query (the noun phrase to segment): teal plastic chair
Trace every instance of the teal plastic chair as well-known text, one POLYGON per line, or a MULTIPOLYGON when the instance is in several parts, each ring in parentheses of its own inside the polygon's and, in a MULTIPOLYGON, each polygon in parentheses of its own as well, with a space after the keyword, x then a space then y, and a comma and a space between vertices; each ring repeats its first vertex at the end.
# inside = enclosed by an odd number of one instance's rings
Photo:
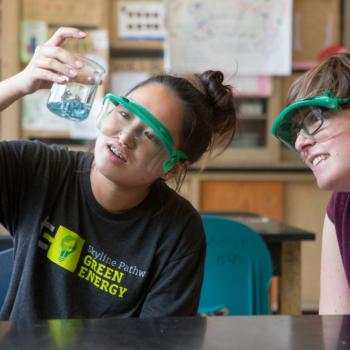
POLYGON ((10 281, 13 268, 13 259, 14 257, 13 252, 13 248, 9 248, 11 249, 4 250, 0 252, 0 310, 4 302, 8 289, 10 281))
POLYGON ((207 243, 207 251, 205 265, 205 274, 200 298, 199 313, 204 314, 247 315, 254 315, 269 314, 269 288, 272 278, 272 263, 269 251, 265 243, 258 233, 247 226, 231 219, 213 215, 202 215, 207 243))

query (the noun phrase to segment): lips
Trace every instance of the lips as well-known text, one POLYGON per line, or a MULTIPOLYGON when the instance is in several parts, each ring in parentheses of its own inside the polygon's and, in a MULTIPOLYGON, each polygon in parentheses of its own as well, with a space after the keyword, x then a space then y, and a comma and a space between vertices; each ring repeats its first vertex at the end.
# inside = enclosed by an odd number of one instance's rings
POLYGON ((110 144, 112 145, 108 145, 109 150, 120 160, 123 162, 127 162, 127 157, 125 153, 116 145, 114 144, 110 144))

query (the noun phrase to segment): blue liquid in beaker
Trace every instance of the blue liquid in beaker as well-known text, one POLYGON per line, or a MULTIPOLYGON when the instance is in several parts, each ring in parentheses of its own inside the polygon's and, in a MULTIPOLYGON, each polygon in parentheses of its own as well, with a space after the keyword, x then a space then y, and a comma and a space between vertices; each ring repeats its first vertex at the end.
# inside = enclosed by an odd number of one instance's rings
POLYGON ((85 120, 88 116, 91 108, 90 104, 83 103, 76 99, 70 99, 72 100, 67 100, 60 102, 51 102, 47 103, 47 106, 50 111, 64 118, 69 119, 75 121, 81 121, 85 120))

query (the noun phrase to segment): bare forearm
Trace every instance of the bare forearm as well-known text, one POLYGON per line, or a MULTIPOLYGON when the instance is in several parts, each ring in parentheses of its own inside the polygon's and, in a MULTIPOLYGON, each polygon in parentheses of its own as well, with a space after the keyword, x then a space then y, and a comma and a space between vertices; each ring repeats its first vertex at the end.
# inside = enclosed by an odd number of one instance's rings
POLYGON ((26 94, 22 91, 21 84, 21 80, 19 74, 17 74, 5 80, 0 82, 0 111, 4 110, 14 102, 24 96, 26 94))

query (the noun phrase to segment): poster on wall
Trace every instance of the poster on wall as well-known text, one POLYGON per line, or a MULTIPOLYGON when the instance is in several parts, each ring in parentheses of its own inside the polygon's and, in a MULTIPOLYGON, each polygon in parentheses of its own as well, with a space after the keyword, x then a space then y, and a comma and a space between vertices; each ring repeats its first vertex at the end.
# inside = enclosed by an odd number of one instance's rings
POLYGON ((162 41, 164 38, 164 7, 162 1, 151 1, 149 0, 145 1, 135 0, 137 1, 123 0, 117 0, 117 31, 116 36, 121 40, 151 40, 162 41))
POLYGON ((167 71, 185 74, 195 72, 199 72, 209 69, 218 69, 226 73, 241 75, 287 75, 291 74, 292 10, 292 0, 230 0, 219 0, 214 2, 210 0, 165 0, 165 25, 166 29, 165 46, 165 67, 167 71))

